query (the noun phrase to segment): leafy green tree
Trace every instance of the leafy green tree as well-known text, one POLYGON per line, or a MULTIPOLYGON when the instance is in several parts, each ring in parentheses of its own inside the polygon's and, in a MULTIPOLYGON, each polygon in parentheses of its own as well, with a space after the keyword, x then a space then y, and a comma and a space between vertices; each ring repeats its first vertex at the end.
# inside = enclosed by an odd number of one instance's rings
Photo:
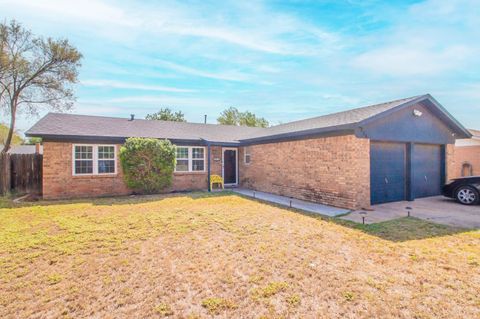
POLYGON ((170 108, 166 107, 168 108, 161 108, 158 112, 146 115, 146 119, 149 120, 156 120, 171 121, 182 122, 186 122, 183 112, 179 111, 173 112, 170 108))
POLYGON ((269 126, 269 124, 267 120, 266 119, 257 117, 256 115, 248 111, 246 111, 240 114, 239 125, 243 126, 258 127, 262 127, 264 128, 269 126))
POLYGON ((221 116, 216 119, 219 124, 230 125, 244 126, 257 127, 267 127, 270 125, 266 119, 258 117, 253 113, 248 111, 240 112, 236 107, 231 107, 221 112, 221 116))
POLYGON ((40 107, 48 107, 57 111, 67 110, 71 108, 75 99, 72 85, 77 82, 78 70, 82 56, 66 39, 55 40, 51 38, 36 37, 30 31, 25 29, 13 19, 9 24, 0 22, 0 106, 10 117, 9 129, 2 152, 7 152, 13 139, 17 112, 22 111, 27 114, 37 114, 40 107))
MULTIPOLYGON (((4 145, 8 135, 9 129, 9 127, 3 124, 0 124, 0 145, 4 145)), ((22 144, 23 140, 15 131, 12 137, 11 144, 14 145, 22 144)))
POLYGON ((173 173, 176 162, 176 148, 169 140, 161 140, 149 138, 128 138, 120 150, 120 159, 123 170, 126 183, 131 189, 144 193, 153 193, 158 192, 172 185, 173 173))
POLYGON ((229 107, 229 108, 224 110, 217 119, 218 124, 229 125, 239 125, 240 112, 239 112, 237 108, 233 107, 229 107))
POLYGON ((38 143, 42 143, 42 138, 38 137, 29 137, 25 142, 24 140, 24 144, 31 145, 37 144, 38 143))

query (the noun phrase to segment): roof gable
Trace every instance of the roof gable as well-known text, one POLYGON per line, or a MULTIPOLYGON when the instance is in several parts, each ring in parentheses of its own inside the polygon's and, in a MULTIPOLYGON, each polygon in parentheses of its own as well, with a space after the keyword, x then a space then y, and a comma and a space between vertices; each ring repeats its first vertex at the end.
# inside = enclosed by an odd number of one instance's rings
POLYGON ((246 139, 242 140, 244 142, 264 142, 272 140, 293 137, 309 136, 319 134, 324 134, 339 131, 354 131, 368 124, 389 116, 394 113, 402 110, 419 103, 425 103, 429 104, 429 109, 455 133, 458 138, 466 138, 472 135, 430 95, 426 94, 368 106, 322 116, 293 122, 271 127, 266 130, 250 136, 246 139))
POLYGON ((457 138, 468 138, 473 135, 461 124, 437 101, 429 94, 419 96, 394 107, 372 116, 358 123, 359 126, 361 127, 385 117, 389 116, 397 112, 405 109, 417 104, 421 103, 426 106, 428 110, 437 117, 454 132, 457 138))
POLYGON ((422 101, 394 111, 370 121, 359 122, 359 126, 355 131, 356 136, 376 140, 438 144, 452 144, 455 142, 456 134, 442 119, 435 115, 431 107, 424 101, 422 101))

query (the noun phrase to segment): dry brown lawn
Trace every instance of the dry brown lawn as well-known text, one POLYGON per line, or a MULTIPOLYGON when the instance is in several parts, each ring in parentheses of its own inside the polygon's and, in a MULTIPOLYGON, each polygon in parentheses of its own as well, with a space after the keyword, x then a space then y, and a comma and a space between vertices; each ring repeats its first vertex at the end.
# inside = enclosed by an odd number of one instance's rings
POLYGON ((0 318, 151 318, 162 317, 185 318, 480 318, 480 232, 446 228, 411 219, 388 224, 362 227, 307 215, 230 194, 212 195, 197 193, 189 195, 161 196, 50 203, 20 207, 7 207, 0 210, 0 318))

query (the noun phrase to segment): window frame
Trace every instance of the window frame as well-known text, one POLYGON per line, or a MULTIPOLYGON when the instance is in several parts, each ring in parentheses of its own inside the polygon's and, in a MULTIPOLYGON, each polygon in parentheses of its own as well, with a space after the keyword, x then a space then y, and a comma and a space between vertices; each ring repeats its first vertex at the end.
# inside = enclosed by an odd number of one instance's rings
POLYGON ((117 175, 118 170, 117 159, 117 148, 115 144, 72 144, 72 176, 113 176, 117 175), (92 147, 92 152, 93 152, 91 161, 93 161, 92 168, 92 173, 88 173, 84 174, 75 172, 75 161, 77 160, 75 157, 75 149, 77 146, 79 147, 83 146, 92 147), (114 173, 98 173, 98 160, 114 160, 114 173), (99 147, 113 147, 114 155, 113 159, 98 159, 98 151, 99 147))
POLYGON ((177 167, 175 164, 175 168, 173 172, 181 174, 196 173, 205 173, 206 171, 206 147, 202 146, 194 146, 176 145, 177 148, 187 148, 188 152, 188 158, 184 158, 180 158, 180 160, 186 160, 188 159, 188 170, 186 171, 177 171, 177 167), (204 165, 203 166, 203 170, 193 170, 193 160, 203 160, 204 165), (193 150, 194 148, 198 148, 203 149, 203 158, 193 158, 193 150))
POLYGON ((177 153, 177 149, 175 153, 176 157, 175 156, 176 161, 179 160, 186 160, 187 162, 187 170, 185 171, 177 171, 177 162, 175 165, 174 172, 182 173, 186 173, 190 172, 191 163, 190 162, 190 150, 188 146, 176 146, 176 148, 180 148, 186 148, 187 150, 187 157, 177 158, 177 153))
POLYGON ((251 153, 248 146, 244 146, 244 164, 246 165, 250 165, 251 163, 251 153), (247 163, 247 156, 249 157, 249 161, 247 163))

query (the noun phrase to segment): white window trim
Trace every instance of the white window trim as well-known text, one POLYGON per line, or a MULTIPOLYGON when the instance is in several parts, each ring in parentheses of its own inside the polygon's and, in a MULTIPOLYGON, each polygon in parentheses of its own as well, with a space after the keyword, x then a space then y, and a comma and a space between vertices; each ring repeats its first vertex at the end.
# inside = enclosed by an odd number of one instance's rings
POLYGON ((244 148, 244 164, 246 165, 250 165, 251 163, 251 153, 249 152, 249 148, 250 147, 246 146, 244 148), (250 158, 250 162, 247 162, 247 154, 250 158))
MULTIPOLYGON (((205 173, 206 171, 206 148, 202 146, 189 146, 179 145, 176 147, 183 148, 187 148, 188 150, 188 171, 177 171, 176 166, 175 164, 175 167, 174 172, 177 173, 205 173), (203 149, 203 161, 204 161, 203 170, 193 170, 193 160, 202 160, 201 158, 193 158, 193 148, 199 148, 203 149)), ((180 160, 187 160, 187 158, 180 158, 180 160)))
MULTIPOLYGON (((180 158, 176 158, 176 160, 187 160, 187 170, 185 171, 177 171, 177 167, 175 164, 175 167, 174 172, 181 173, 188 173, 191 169, 190 152, 191 154, 189 147, 185 146, 176 146, 179 148, 187 148, 187 155, 186 159, 185 157, 180 158)), ((178 153, 175 153, 175 157, 176 155, 178 153)))
POLYGON ((116 145, 106 144, 72 144, 72 175, 75 176, 113 176, 117 175, 118 170, 117 159, 117 149, 116 145), (75 150, 76 146, 85 146, 92 147, 93 155, 92 153, 93 168, 92 173, 86 174, 77 174, 75 171, 75 150), (114 151, 114 173, 98 173, 98 147, 113 147, 114 151))

